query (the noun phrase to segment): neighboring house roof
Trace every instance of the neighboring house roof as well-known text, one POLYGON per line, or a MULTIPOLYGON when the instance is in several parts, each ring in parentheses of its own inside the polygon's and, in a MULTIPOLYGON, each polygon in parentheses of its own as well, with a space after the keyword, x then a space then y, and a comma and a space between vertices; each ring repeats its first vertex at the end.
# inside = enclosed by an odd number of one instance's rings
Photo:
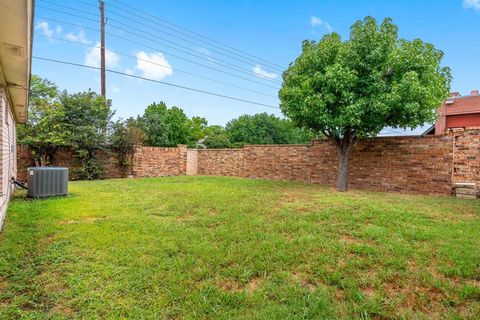
POLYGON ((421 136, 432 135, 435 133, 435 129, 436 125, 434 124, 432 125, 425 130, 421 135, 421 136))
POLYGON ((0 0, 0 86, 6 88, 7 97, 17 122, 23 123, 27 122, 28 99, 31 70, 34 8, 34 0, 0 0))
POLYGON ((460 96, 458 92, 453 92, 449 98, 438 108, 438 117, 436 123, 432 125, 428 124, 414 130, 405 129, 405 130, 400 129, 384 128, 378 136, 401 136, 420 135, 422 136, 434 134, 440 134, 444 133, 446 126, 446 117, 452 115, 457 115, 480 114, 480 92, 477 90, 473 90, 470 95, 464 96, 460 96))

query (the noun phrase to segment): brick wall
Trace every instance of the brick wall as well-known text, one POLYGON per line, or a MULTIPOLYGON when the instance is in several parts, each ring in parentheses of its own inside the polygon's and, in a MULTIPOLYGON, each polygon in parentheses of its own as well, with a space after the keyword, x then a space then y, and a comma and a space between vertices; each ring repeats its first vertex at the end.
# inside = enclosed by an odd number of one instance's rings
MULTIPOLYGON (((480 187, 480 127, 466 130, 454 130, 450 135, 415 137, 384 137, 365 140, 358 143, 353 150, 350 161, 349 184, 351 188, 381 191, 428 194, 450 195, 454 182, 475 182, 480 187)), ((331 186, 336 184, 337 158, 335 146, 329 140, 316 140, 307 145, 250 145, 237 149, 211 149, 189 150, 184 145, 174 148, 138 147, 133 156, 133 165, 132 172, 135 177, 149 177, 172 176, 190 174, 228 176, 285 180, 292 180, 331 186)), ((110 152, 99 155, 107 171, 107 177, 122 177, 116 165, 116 159, 110 152)), ((25 168, 33 164, 27 149, 19 146, 18 154, 19 177, 26 173, 25 168)), ((53 164, 74 168, 76 162, 70 152, 64 150, 54 157, 53 164)))
MULTIPOLYGON (((360 142, 353 150, 350 161, 349 180, 351 188, 371 190, 434 194, 450 194, 452 185, 452 137, 444 136, 432 136, 428 137, 392 137, 371 139, 360 142)), ((334 186, 336 182, 337 158, 335 146, 329 140, 316 140, 310 145, 268 145, 246 146, 241 149, 209 150, 199 150, 198 163, 198 173, 206 175, 217 175, 286 180, 292 180, 325 185, 334 186)))
POLYGON ((200 149, 198 152, 198 157, 197 170, 198 174, 203 175, 232 176, 243 176, 245 168, 244 161, 244 149, 200 149))
MULTIPOLYGON (((115 153, 108 151, 97 152, 97 160, 99 160, 105 171, 105 178, 125 178, 131 171, 135 177, 154 177, 184 175, 187 169, 187 146, 182 146, 170 148, 148 147, 137 147, 132 158, 133 165, 131 169, 126 172, 119 167, 115 153)), ((60 166, 69 168, 69 180, 76 180, 77 178, 75 173, 78 168, 78 163, 72 150, 68 148, 62 148, 55 152, 52 158, 49 165, 56 166, 60 166)), ((23 181, 27 181, 27 168, 35 165, 34 161, 31 155, 29 148, 25 146, 17 146, 17 158, 18 168, 17 179, 23 181)))
MULTIPOLYGON (((55 152, 54 156, 53 156, 49 165, 56 166, 60 166, 69 168, 69 180, 77 180, 76 171, 78 168, 78 163, 72 151, 68 148, 62 148, 55 152)), ((105 178, 121 178, 126 176, 126 173, 118 166, 118 162, 116 156, 113 152, 105 151, 97 152, 97 158, 102 165, 105 171, 105 178)), ((35 166, 35 164, 28 147, 24 146, 17 146, 17 167, 18 165, 17 179, 21 181, 27 181, 27 168, 35 166)))
POLYGON ((349 178, 351 187, 360 189, 384 191, 429 194, 442 194, 447 195, 451 194, 452 182, 452 137, 446 136, 428 136, 426 137, 389 137, 366 140, 359 144, 354 150, 350 162, 349 178))
POLYGON ((136 148, 133 157, 133 177, 153 177, 186 175, 187 155, 187 148, 184 144, 177 147, 146 147, 144 146, 136 148))
POLYGON ((459 129, 455 129, 451 132, 451 136, 454 138, 453 157, 453 183, 466 182, 476 183, 478 191, 480 188, 480 127, 468 130, 459 129))

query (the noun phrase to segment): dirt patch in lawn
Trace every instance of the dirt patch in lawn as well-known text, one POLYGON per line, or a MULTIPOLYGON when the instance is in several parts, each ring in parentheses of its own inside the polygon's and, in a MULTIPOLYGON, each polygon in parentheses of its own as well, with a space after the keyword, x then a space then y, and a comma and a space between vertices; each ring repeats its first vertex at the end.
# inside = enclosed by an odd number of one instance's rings
POLYGON ((86 217, 81 219, 73 220, 63 220, 59 222, 59 224, 64 225, 77 224, 81 224, 83 223, 88 224, 92 224, 94 223, 103 221, 108 219, 108 217, 104 216, 101 216, 97 217, 86 217))
POLYGON ((375 296, 376 290, 374 288, 370 287, 365 287, 363 288, 362 289, 362 293, 363 293, 365 297, 369 298, 373 298, 375 296))
POLYGON ((68 318, 72 317, 75 313, 75 310, 72 308, 68 306, 60 305, 55 305, 54 307, 50 309, 50 313, 53 315, 61 315, 68 318))
POLYGON ((275 213, 279 211, 285 207, 293 207, 296 213, 303 214, 308 214, 320 208, 320 206, 314 202, 315 196, 315 192, 312 190, 307 190, 297 191, 287 190, 282 193, 282 195, 276 203, 273 208, 275 213))
POLYGON ((253 279, 252 277, 248 283, 247 282, 246 289, 248 293, 252 293, 256 291, 260 285, 263 280, 262 278, 258 277, 253 277, 253 279))
POLYGON ((245 291, 246 293, 251 294, 258 290, 259 287, 263 281, 263 279, 259 277, 252 277, 246 284, 236 280, 228 278, 215 281, 216 286, 223 291, 233 293, 237 293, 245 291))

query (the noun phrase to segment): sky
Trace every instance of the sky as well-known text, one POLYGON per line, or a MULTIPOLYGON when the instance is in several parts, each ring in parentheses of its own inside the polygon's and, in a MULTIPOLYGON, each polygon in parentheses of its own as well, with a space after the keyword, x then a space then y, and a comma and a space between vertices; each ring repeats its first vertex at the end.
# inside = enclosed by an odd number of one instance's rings
MULTIPOLYGON (((389 16, 398 25, 400 37, 411 40, 417 38, 433 44, 445 53, 443 64, 452 68, 453 80, 451 90, 466 95, 473 89, 480 89, 480 0, 429 0, 425 1, 403 0, 356 0, 343 1, 325 0, 230 0, 165 0, 161 1, 105 0, 107 22, 106 27, 107 68, 134 76, 147 78, 262 104, 258 105, 228 99, 117 74, 107 73, 107 95, 116 111, 115 118, 141 115, 146 106, 153 102, 163 101, 168 105, 181 107, 189 117, 198 116, 205 117, 210 124, 224 124, 240 115, 267 112, 281 116, 277 94, 281 84, 281 74, 300 53, 302 40, 320 40, 326 33, 337 32, 344 39, 348 38, 350 25, 368 15, 380 21, 389 16)), ((99 65, 99 20, 98 0, 37 0, 33 56, 95 66, 99 65)), ((33 59, 32 72, 53 81, 61 88, 72 92, 88 90, 100 91, 100 74, 97 70, 33 59)))

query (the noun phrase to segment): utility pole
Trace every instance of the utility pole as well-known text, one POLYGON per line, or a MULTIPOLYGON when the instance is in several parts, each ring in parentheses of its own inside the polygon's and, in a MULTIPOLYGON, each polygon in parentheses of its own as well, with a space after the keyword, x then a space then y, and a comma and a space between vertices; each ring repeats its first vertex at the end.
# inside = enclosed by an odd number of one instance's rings
POLYGON ((101 21, 100 20, 101 26, 101 46, 100 50, 101 66, 101 95, 105 100, 106 98, 106 85, 105 64, 105 23, 104 6, 104 2, 103 0, 99 0, 99 5, 101 21))

